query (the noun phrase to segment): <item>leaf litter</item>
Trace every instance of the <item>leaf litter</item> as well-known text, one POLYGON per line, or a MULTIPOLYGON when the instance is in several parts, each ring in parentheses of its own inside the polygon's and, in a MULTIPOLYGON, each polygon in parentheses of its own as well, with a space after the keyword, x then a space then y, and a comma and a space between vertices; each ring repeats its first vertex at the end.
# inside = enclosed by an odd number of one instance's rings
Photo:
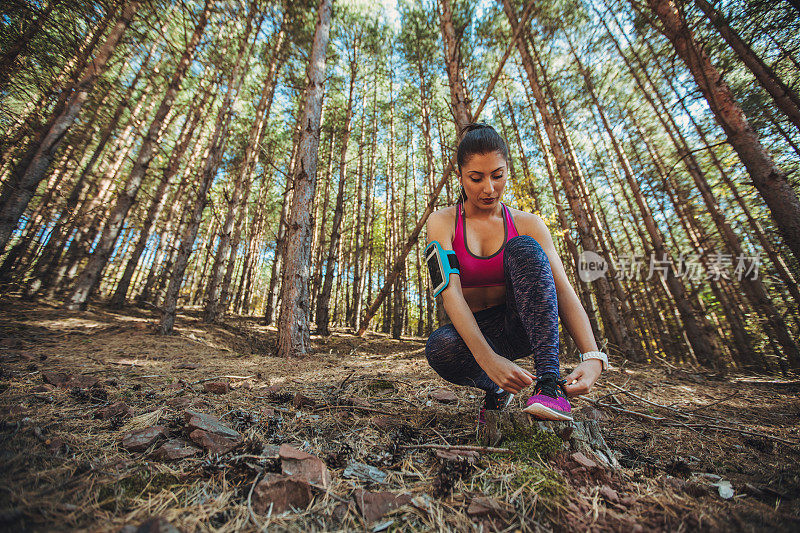
POLYGON ((232 531, 268 529, 278 531, 389 531, 400 530, 483 531, 746 529, 756 531, 792 531, 800 528, 800 423, 799 381, 790 377, 706 374, 698 370, 629 365, 606 372, 587 398, 573 400, 577 420, 597 420, 621 467, 615 468, 589 453, 538 447, 537 440, 507 438, 496 452, 476 441, 475 423, 480 393, 446 384, 426 365, 423 338, 392 339, 372 332, 360 338, 339 330, 327 338, 312 336, 313 353, 303 359, 283 360, 270 356, 277 334, 256 319, 232 317, 220 325, 204 325, 192 310, 178 320, 177 336, 159 337, 151 331, 157 317, 143 310, 68 312, 49 304, 7 300, 0 311, 0 467, 6 476, 0 498, 0 526, 4 529, 134 531, 141 526, 163 531, 232 531))

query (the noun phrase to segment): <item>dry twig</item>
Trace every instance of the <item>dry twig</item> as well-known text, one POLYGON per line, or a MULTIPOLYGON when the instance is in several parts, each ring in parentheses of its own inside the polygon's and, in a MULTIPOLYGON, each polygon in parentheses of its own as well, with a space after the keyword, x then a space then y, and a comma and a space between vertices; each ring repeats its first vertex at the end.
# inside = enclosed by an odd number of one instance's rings
POLYGON ((438 449, 456 451, 460 450, 465 451, 475 451, 481 453, 512 453, 512 450, 505 448, 500 448, 484 446, 460 445, 447 445, 425 444, 418 445, 401 445, 400 448, 405 449, 438 449))

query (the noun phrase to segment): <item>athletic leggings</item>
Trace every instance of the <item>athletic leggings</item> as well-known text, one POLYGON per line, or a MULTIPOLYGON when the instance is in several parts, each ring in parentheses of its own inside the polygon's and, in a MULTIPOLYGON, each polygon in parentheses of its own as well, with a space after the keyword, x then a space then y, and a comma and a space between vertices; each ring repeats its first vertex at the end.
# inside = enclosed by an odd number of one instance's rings
MULTIPOLYGON (((544 251, 535 239, 525 234, 508 240, 505 246, 503 261, 506 283, 506 303, 475 312, 474 317, 488 343, 496 353, 510 360, 513 360, 533 354, 537 378, 548 372, 554 372, 560 380, 559 367, 558 305, 555 285, 549 261, 544 251)), ((455 384, 476 387, 487 391, 499 389, 477 362, 460 335, 451 323, 434 331, 427 340, 426 355, 430 365, 442 378, 455 384)))

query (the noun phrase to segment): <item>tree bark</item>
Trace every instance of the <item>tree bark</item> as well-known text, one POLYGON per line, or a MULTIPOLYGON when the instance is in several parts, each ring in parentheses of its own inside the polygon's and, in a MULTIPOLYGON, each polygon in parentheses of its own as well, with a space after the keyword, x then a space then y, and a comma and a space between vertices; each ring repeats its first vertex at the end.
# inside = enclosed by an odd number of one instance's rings
POLYGON ((324 270, 323 254, 326 252, 325 241, 325 230, 327 223, 328 207, 330 199, 331 179, 333 172, 333 156, 335 135, 331 134, 328 137, 328 148, 325 153, 327 157, 326 171, 323 179, 324 183, 324 187, 319 214, 315 216, 315 233, 313 250, 314 260, 314 267, 311 286, 311 309, 317 309, 317 301, 321 292, 321 288, 324 270))
POLYGON ((800 262, 800 200, 783 171, 779 169, 759 140, 725 80, 696 41, 686 21, 671 0, 647 0, 650 6, 662 23, 661 30, 673 44, 678 54, 687 66, 704 95, 717 121, 726 133, 728 139, 746 168, 754 185, 764 199, 771 212, 773 220, 796 259, 800 262))
POLYGON ((472 121, 472 114, 469 107, 470 102, 466 94, 462 78, 460 65, 461 61, 460 44, 456 36, 452 18, 453 15, 450 0, 440 0, 440 23, 444 47, 446 70, 448 75, 453 117, 455 122, 457 135, 460 135, 461 129, 472 121))
MULTIPOLYGON (((556 123, 547 107, 544 93, 540 84, 533 60, 524 37, 517 41, 519 51, 537 107, 541 116, 555 161, 556 170, 561 179, 570 208, 577 224, 582 246, 584 251, 601 252, 591 230, 591 221, 581 199, 581 192, 570 173, 567 159, 558 139, 555 127, 556 123)), ((611 286, 606 278, 602 277, 594 281, 595 291, 602 314, 607 323, 604 323, 604 334, 616 344, 626 359, 640 360, 642 356, 633 349, 617 302, 613 299, 611 286)), ((516 13, 509 0, 502 0, 503 6, 512 29, 516 30, 518 26, 516 13)))
POLYGON ((206 25, 211 6, 210 0, 206 0, 205 4, 193 33, 168 84, 167 89, 139 150, 124 191, 120 194, 112 210, 98 245, 85 268, 79 277, 65 304, 66 309, 77 310, 86 310, 88 301, 99 282, 103 270, 114 247, 126 217, 135 200, 149 166, 155 154, 155 148, 160 137, 160 132, 166 118, 171 109, 184 77, 206 25))
POLYGON ((112 308, 123 308, 133 275, 137 268, 142 254, 151 235, 151 230, 155 222, 159 218, 167 197, 166 192, 170 182, 177 172, 201 116, 201 110, 205 110, 211 90, 209 88, 204 91, 199 103, 191 115, 187 120, 175 146, 172 151, 167 165, 162 174, 145 218, 139 229, 139 238, 127 263, 123 274, 109 303, 112 308))
POLYGON ((279 303, 278 298, 280 270, 284 260, 287 228, 287 224, 289 215, 291 194, 294 187, 294 171, 299 150, 302 130, 302 117, 300 113, 305 107, 304 99, 301 103, 293 138, 293 147, 288 166, 282 199, 281 210, 275 244, 264 314, 264 325, 272 324, 275 308, 279 303))
POLYGON ((51 0, 41 11, 34 21, 30 22, 20 36, 0 57, 0 92, 4 92, 10 79, 16 72, 15 64, 18 57, 26 52, 31 42, 47 21, 54 7, 58 5, 61 0, 51 0))
POLYGON ((337 266, 336 256, 339 249, 341 234, 341 227, 344 210, 344 199, 347 182, 347 156, 349 141, 351 135, 355 84, 358 71, 358 57, 356 56, 350 59, 350 78, 346 113, 343 127, 339 161, 339 176, 336 203, 332 222, 331 235, 328 246, 325 273, 321 291, 317 301, 316 316, 316 327, 319 335, 330 335, 329 324, 330 320, 329 309, 335 270, 337 266))
POLYGON ((220 230, 219 243, 207 287, 202 320, 207 323, 213 323, 223 316, 227 309, 227 290, 230 284, 230 266, 239 244, 241 227, 237 224, 236 235, 233 235, 236 218, 245 207, 255 164, 271 106, 276 82, 275 75, 279 62, 285 34, 284 27, 286 13, 284 13, 284 20, 277 34, 268 72, 256 112, 256 119, 251 128, 244 160, 234 181, 233 189, 225 218, 220 230))
POLYGON ((743 41, 736 31, 731 28, 724 16, 718 11, 706 0, 695 0, 695 4, 704 12, 728 44, 756 78, 761 85, 773 99, 776 106, 785 114, 798 130, 800 130, 800 96, 785 83, 780 78, 768 65, 761 60, 747 43, 743 41))
POLYGON ((188 226, 185 230, 173 268, 165 297, 161 318, 158 329, 160 334, 167 335, 172 333, 175 319, 179 291, 183 281, 186 268, 202 219, 202 215, 208 202, 208 193, 219 168, 227 141, 233 111, 250 57, 252 47, 249 41, 256 6, 251 5, 245 22, 246 28, 241 40, 226 94, 218 113, 210 144, 209 156, 206 160, 194 207, 189 219, 188 226))
POLYGON ((61 142, 68 131, 72 126, 96 81, 105 71, 120 38, 136 14, 141 2, 133 0, 127 4, 120 17, 89 67, 77 83, 63 107, 57 108, 56 113, 45 127, 40 141, 32 144, 15 167, 10 178, 4 183, 0 197, 0 253, 4 250, 21 216, 50 165, 61 142))
POLYGON ((362 282, 363 278, 361 264, 362 235, 365 235, 365 231, 363 212, 364 170, 364 144, 366 132, 366 123, 363 103, 360 114, 361 120, 358 149, 356 201, 356 219, 353 230, 354 242, 352 253, 352 262, 353 274, 351 306, 349 306, 349 313, 347 317, 347 323, 354 331, 357 327, 357 318, 360 313, 362 282))
MULTIPOLYGON (((370 305, 365 311, 357 332, 357 336, 362 336, 386 297, 389 293, 392 285, 400 274, 410 250, 417 242, 419 236, 429 216, 433 212, 439 195, 442 189, 448 181, 454 169, 454 161, 446 160, 442 176, 432 188, 427 205, 416 225, 409 235, 404 246, 394 259, 394 263, 391 268, 386 268, 387 272, 382 287, 370 305)), ((465 117, 469 116, 471 120, 477 120, 479 115, 471 115, 467 107, 456 111, 457 116, 465 117)), ((490 81, 484 96, 484 101, 491 94, 495 86, 496 77, 490 81)), ((455 100, 454 107, 467 106, 466 100, 455 100)), ((370 279, 368 286, 369 292, 368 300, 371 299, 372 284, 370 279)))
POLYGON ((278 327, 277 356, 282 357, 294 357, 306 354, 310 340, 309 319, 310 310, 308 290, 311 236, 313 226, 310 217, 311 204, 316 186, 317 162, 327 50, 331 22, 332 0, 320 0, 319 15, 307 70, 308 83, 305 93, 305 108, 302 115, 302 135, 300 140, 299 161, 294 179, 294 190, 288 229, 285 267, 283 272, 281 288, 281 309, 278 327))

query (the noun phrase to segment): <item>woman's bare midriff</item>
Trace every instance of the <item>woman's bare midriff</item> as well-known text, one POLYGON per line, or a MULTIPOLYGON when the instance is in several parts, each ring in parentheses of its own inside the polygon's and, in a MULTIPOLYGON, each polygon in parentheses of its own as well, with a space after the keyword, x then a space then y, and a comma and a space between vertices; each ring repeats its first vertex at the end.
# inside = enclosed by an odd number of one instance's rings
POLYGON ((474 287, 462 288, 463 296, 471 311, 474 313, 487 308, 497 306, 505 303, 505 286, 491 286, 487 287, 474 287))

